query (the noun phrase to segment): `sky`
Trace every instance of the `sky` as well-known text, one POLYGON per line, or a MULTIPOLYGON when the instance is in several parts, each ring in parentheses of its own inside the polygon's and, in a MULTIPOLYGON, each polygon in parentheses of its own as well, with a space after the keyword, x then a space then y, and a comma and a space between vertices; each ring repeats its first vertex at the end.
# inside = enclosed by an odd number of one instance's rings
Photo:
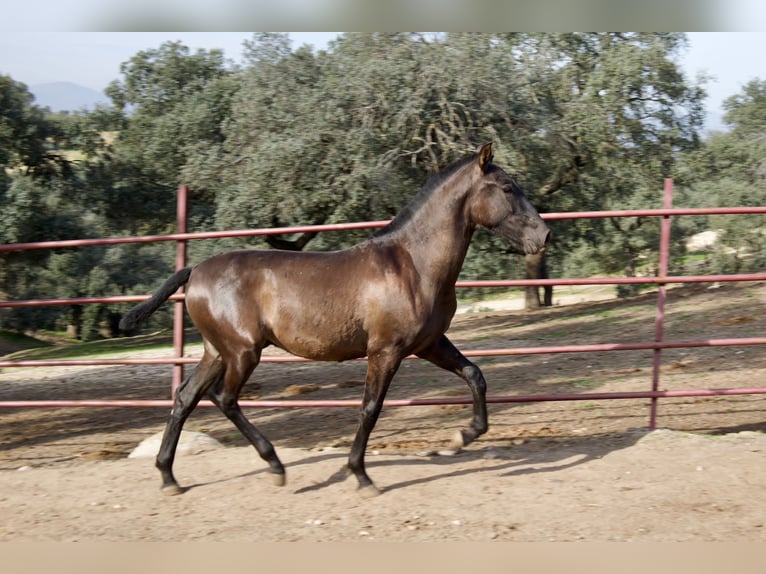
MULTIPOLYGON (((66 81, 102 91, 111 81, 120 78, 119 64, 128 60, 139 51, 158 47, 165 41, 179 40, 193 50, 199 48, 222 48, 227 58, 239 61, 242 50, 242 42, 252 36, 250 32, 58 32, 5 30, 0 36, 0 72, 30 86, 49 82, 66 81)), ((693 80, 700 75, 709 76, 704 88, 708 91, 706 129, 721 129, 723 111, 721 105, 725 99, 740 92, 745 83, 756 78, 766 80, 766 32, 689 32, 689 47, 680 54, 679 63, 687 76, 693 80)), ((306 43, 317 49, 326 48, 329 41, 338 36, 336 32, 290 32, 294 48, 306 43)))

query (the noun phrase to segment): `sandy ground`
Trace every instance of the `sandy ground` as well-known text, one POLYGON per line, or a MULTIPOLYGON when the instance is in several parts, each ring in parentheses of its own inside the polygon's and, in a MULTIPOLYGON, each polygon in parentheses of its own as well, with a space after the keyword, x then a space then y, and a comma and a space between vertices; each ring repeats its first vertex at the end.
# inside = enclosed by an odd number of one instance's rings
MULTIPOLYGON (((247 409, 248 415, 273 442, 287 467, 288 484, 280 488, 271 484, 262 461, 215 409, 197 409, 185 427, 215 437, 223 447, 178 457, 175 474, 188 491, 179 497, 163 497, 151 458, 126 458, 139 442, 163 429, 166 409, 0 409, 0 540, 237 541, 575 541, 766 541, 766 396, 746 395, 737 397, 666 399, 659 402, 659 430, 649 431, 647 400, 490 404, 490 433, 454 457, 433 454, 446 447, 453 432, 469 420, 469 408, 458 405, 385 409, 368 448, 368 469, 384 494, 368 501, 357 494, 355 481, 339 475, 356 428, 356 409, 247 409)), ((633 299, 556 308, 533 314, 496 310, 462 314, 456 318, 449 336, 463 349, 652 339, 653 295, 633 299)), ((491 396, 543 393, 584 393, 646 389, 651 375, 651 352, 485 357, 477 361, 488 378, 491 396)), ((167 398, 168 367, 129 366, 104 368, 6 369, 0 374, 0 399, 79 398, 167 398)), ((766 285, 744 285, 717 289, 671 290, 666 324, 668 340, 761 336, 766 326, 766 285)), ((662 389, 765 386, 766 347, 676 349, 663 353, 662 389)), ((354 362, 337 365, 297 364, 261 365, 245 389, 244 398, 359 399, 365 364, 354 362)), ((388 398, 467 396, 463 382, 422 362, 407 361, 395 380, 388 398)))
POLYGON ((547 448, 476 448, 452 457, 404 455, 369 456, 369 470, 385 492, 371 501, 358 497, 352 480, 338 481, 331 478, 343 463, 346 453, 336 450, 279 449, 288 471, 288 486, 274 487, 254 453, 247 447, 226 448, 178 458, 178 476, 190 489, 179 497, 164 497, 158 490, 158 478, 150 459, 87 462, 51 468, 31 468, 0 473, 0 540, 109 541, 135 540, 148 541, 427 541, 450 540, 481 541, 766 541, 766 438, 762 433, 744 432, 715 438, 659 429, 649 433, 633 433, 600 440, 585 439, 547 448))

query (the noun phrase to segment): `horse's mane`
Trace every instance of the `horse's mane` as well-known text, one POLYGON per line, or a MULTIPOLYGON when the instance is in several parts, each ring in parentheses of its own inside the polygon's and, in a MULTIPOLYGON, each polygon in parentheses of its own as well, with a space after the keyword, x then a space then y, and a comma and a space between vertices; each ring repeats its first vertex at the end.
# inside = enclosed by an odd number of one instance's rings
POLYGON ((420 190, 395 217, 390 224, 373 234, 373 237, 378 237, 390 234, 398 230, 407 225, 422 206, 427 202, 434 191, 461 169, 475 160, 477 155, 474 153, 459 159, 455 161, 429 178, 420 190))

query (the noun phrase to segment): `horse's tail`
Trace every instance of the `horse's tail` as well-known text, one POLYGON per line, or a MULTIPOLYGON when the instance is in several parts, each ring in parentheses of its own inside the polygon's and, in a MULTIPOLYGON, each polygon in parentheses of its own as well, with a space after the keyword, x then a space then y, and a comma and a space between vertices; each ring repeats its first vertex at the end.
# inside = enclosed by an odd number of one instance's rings
POLYGON ((169 277, 156 291, 149 299, 140 303, 129 310, 121 319, 119 323, 119 328, 123 331, 129 331, 135 328, 137 324, 157 310, 169 297, 175 293, 178 288, 188 282, 192 268, 188 267, 178 271, 169 277))

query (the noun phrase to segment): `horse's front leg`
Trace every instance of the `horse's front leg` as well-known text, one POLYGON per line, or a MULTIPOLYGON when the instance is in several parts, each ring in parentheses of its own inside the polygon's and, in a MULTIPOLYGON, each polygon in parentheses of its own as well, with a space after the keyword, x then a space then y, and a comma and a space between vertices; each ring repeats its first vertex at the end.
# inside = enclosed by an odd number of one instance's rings
POLYGON ((401 354, 390 351, 370 353, 368 357, 368 367, 358 429, 351 450, 348 461, 348 469, 358 480, 360 493, 366 497, 376 496, 381 492, 374 484, 366 473, 364 458, 369 437, 380 414, 389 385, 401 362, 401 354))
POLYGON ((446 336, 442 335, 432 346, 416 354, 439 367, 458 375, 469 385, 473 398, 473 417, 469 427, 465 429, 457 431, 450 445, 454 449, 459 449, 469 444, 488 430, 488 422, 486 402, 486 382, 482 373, 478 366, 469 361, 449 340, 446 336))

